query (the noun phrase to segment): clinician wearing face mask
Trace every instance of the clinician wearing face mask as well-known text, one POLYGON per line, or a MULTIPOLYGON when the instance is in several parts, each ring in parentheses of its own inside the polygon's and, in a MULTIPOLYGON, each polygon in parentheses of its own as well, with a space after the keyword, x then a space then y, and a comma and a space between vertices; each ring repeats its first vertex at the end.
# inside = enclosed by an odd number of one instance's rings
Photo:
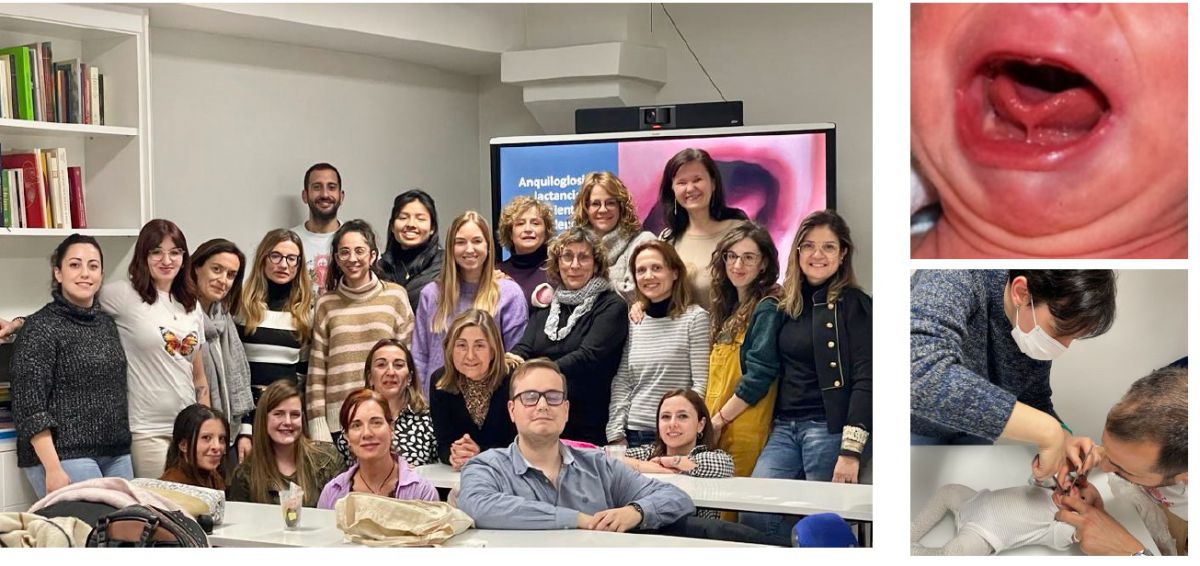
POLYGON ((1115 317, 1115 273, 1107 270, 943 270, 915 272, 911 279, 911 444, 991 444, 999 437, 1037 445, 1039 453, 1033 472, 1039 479, 1049 477, 1065 467, 1080 468, 1079 450, 1067 449, 1086 440, 1072 437, 1068 426, 1057 418, 1051 398, 1050 373, 1051 361, 1066 352, 1074 340, 1098 336, 1109 330, 1115 317))

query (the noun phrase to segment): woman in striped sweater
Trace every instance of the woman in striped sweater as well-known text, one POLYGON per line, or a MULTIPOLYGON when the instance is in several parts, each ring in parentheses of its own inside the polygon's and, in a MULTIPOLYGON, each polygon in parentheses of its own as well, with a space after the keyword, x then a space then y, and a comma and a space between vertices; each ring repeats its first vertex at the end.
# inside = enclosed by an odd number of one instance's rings
POLYGON ((636 301, 646 305, 646 317, 639 324, 630 326, 629 335, 618 370, 613 382, 606 435, 609 442, 634 447, 654 442, 655 438, 658 405, 664 393, 676 389, 688 389, 704 396, 709 369, 709 316, 705 310, 694 303, 687 285, 686 267, 674 248, 664 241, 652 240, 638 245, 631 253, 628 269, 636 284, 636 301))
POLYGON ((340 435, 339 411, 348 394, 362 388, 362 371, 371 347, 381 339, 394 338, 409 345, 413 329, 413 313, 404 287, 379 279, 374 267, 379 254, 374 231, 367 222, 357 219, 344 223, 336 232, 332 241, 331 254, 335 259, 326 282, 327 291, 317 301, 306 391, 306 411, 313 440, 335 442, 334 434, 340 435))
MULTIPOLYGON (((240 307, 235 323, 250 367, 252 396, 256 406, 265 389, 276 380, 285 380, 302 391, 301 383, 307 371, 307 362, 302 360, 302 350, 308 346, 312 333, 312 285, 308 270, 303 268, 305 264, 305 251, 299 235, 289 229, 276 229, 267 233, 259 243, 242 294, 240 307)), ((239 440, 253 437, 254 410, 243 419, 239 440)))

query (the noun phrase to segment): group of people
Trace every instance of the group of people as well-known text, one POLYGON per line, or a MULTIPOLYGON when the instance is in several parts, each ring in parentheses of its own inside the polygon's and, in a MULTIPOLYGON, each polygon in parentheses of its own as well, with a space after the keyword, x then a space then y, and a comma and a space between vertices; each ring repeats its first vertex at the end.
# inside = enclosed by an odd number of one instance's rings
MULTIPOLYGON (((394 199, 382 250, 368 222, 336 218, 345 194, 337 168, 322 162, 306 170, 302 195, 310 216, 300 227, 272 230, 261 239, 251 262, 230 240, 213 239, 190 251, 182 230, 170 220, 154 219, 141 228, 126 278, 102 285, 104 256, 95 238, 73 234, 52 253, 52 301, 26 319, 0 322, 0 337, 17 331, 12 371, 19 465, 38 495, 93 476, 156 477, 227 491, 230 499, 272 503, 293 483, 304 490, 304 504, 328 507, 351 490, 409 499, 437 499, 437 492, 410 468, 439 461, 463 471, 461 505, 483 526, 514 512, 489 489, 512 489, 472 480, 506 458, 507 471, 535 467, 557 486, 580 480, 570 468, 601 466, 605 478, 643 471, 712 477, 747 476, 857 482, 871 431, 871 299, 855 284, 851 230, 834 211, 818 211, 805 218, 789 248, 782 286, 779 252, 767 231, 727 204, 716 162, 703 150, 686 148, 665 164, 659 198, 667 229, 657 236, 643 231, 630 192, 614 173, 587 174, 574 205, 573 225, 558 235, 549 205, 521 196, 504 206, 495 235, 482 215, 468 210, 452 220, 442 247, 435 201, 417 188, 394 199), (577 446, 627 445, 619 467, 577 446), (496 239, 512 253, 501 263, 496 239), (569 442, 554 459, 559 438, 569 442)), ((657 484, 614 499, 581 493, 570 526, 623 529, 664 527, 695 511, 684 493, 657 484), (596 502, 646 498, 650 490, 660 494, 628 511, 597 509, 596 502)), ((785 541, 783 517, 744 513, 741 521, 772 541, 785 541)), ((565 527, 562 509, 530 521, 565 527)))

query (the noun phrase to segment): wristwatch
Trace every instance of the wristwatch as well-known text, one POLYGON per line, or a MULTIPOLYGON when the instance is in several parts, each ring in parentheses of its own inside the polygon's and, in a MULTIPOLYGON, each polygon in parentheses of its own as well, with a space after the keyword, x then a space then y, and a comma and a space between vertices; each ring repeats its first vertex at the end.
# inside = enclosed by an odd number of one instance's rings
POLYGON ((644 510, 641 505, 636 502, 632 502, 628 505, 635 509, 639 514, 641 518, 635 528, 640 528, 645 521, 645 514, 644 510))
POLYGON ((1131 555, 1132 556, 1152 556, 1154 555, 1147 550, 1148 549, 1143 548, 1143 549, 1136 552, 1131 555))

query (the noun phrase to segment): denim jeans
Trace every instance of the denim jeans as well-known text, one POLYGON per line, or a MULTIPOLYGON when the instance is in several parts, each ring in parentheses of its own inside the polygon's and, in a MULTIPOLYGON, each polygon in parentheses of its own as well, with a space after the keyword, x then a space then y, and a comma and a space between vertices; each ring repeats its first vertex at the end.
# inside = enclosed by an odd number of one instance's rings
POLYGON ((633 448, 639 446, 653 443, 656 438, 656 431, 643 431, 627 429, 625 431, 625 436, 628 448, 633 448))
MULTIPOLYGON (((132 480, 134 476, 131 455, 125 455, 114 457, 82 458, 64 460, 60 463, 72 483, 104 477, 117 477, 132 480)), ((44 466, 38 465, 30 467, 21 468, 39 500, 46 496, 46 475, 44 466)))
MULTIPOLYGON (((815 481, 831 481, 841 445, 841 433, 829 433, 827 423, 820 421, 795 421, 776 418, 773 423, 771 432, 753 470, 752 477, 792 479, 815 481)), ((760 531, 777 544, 789 545, 788 522, 780 515, 757 513, 741 513, 741 522, 760 531)))

